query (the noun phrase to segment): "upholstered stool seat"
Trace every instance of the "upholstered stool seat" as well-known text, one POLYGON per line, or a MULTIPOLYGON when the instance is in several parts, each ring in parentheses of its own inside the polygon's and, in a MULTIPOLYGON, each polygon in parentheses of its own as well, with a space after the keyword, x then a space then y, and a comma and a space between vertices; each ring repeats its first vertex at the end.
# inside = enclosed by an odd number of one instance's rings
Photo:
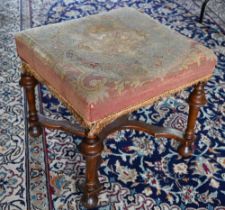
MULTIPOLYGON (((186 87, 205 81, 211 76, 216 62, 216 57, 212 51, 200 44, 179 34, 154 20, 149 16, 131 8, 122 8, 113 11, 66 22, 44 26, 20 32, 16 36, 17 52, 24 62, 25 72, 45 84, 78 116, 89 131, 89 137, 97 136, 103 128, 121 116, 153 102, 161 97, 181 90, 186 87)), ((197 99, 193 95, 192 103, 199 107, 204 101, 201 84, 196 91, 197 99)), ((38 117, 30 119, 31 124, 38 126, 38 117)), ((27 84, 24 78, 20 83, 26 88, 27 84)), ((92 201, 86 201, 86 207, 94 207, 89 203, 92 201)), ((86 192, 84 200, 91 196, 86 192)), ((88 183, 85 190, 90 192, 88 183)), ((83 153, 88 156, 88 152, 83 149, 83 153)), ((89 178, 87 173, 87 183, 89 178)))
POLYGON ((108 116, 126 110, 136 109, 140 106, 148 104, 153 98, 182 89, 210 76, 215 63, 215 57, 211 50, 171 30, 149 17, 133 9, 125 8, 98 15, 51 25, 25 31, 18 34, 16 38, 18 52, 21 58, 26 61, 35 72, 61 95, 66 99, 80 116, 89 124, 93 122, 99 121, 108 116))

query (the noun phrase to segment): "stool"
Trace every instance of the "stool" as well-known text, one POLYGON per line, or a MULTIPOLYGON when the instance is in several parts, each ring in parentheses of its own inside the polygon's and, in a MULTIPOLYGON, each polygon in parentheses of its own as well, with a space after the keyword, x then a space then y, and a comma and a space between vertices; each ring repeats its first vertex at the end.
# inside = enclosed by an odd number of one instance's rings
POLYGON ((103 140, 112 132, 123 129, 133 129, 143 131, 156 137, 165 137, 174 139, 180 142, 178 149, 179 154, 184 157, 189 157, 192 153, 193 144, 195 139, 194 130, 199 108, 207 102, 204 93, 204 84, 211 76, 216 63, 216 57, 212 51, 198 43, 179 34, 154 20, 149 16, 131 8, 121 8, 112 11, 65 22, 40 27, 23 31, 16 34, 17 51, 23 63, 23 72, 21 76, 20 84, 25 88, 29 110, 29 135, 36 137, 41 135, 43 127, 63 130, 79 136, 84 137, 80 146, 80 151, 84 155, 86 163, 86 182, 82 185, 83 195, 80 202, 87 208, 97 207, 99 193, 101 186, 98 177, 98 170, 101 160, 101 154, 103 147, 103 140), (184 132, 171 128, 166 128, 150 125, 140 121, 128 119, 129 113, 154 102, 165 96, 170 95, 195 84, 195 87, 188 100, 190 106, 186 132, 184 132), (76 126, 65 121, 57 121, 49 119, 37 113, 35 102, 35 87, 38 82, 45 84, 57 98, 61 100, 76 117, 80 121, 80 126, 76 126))

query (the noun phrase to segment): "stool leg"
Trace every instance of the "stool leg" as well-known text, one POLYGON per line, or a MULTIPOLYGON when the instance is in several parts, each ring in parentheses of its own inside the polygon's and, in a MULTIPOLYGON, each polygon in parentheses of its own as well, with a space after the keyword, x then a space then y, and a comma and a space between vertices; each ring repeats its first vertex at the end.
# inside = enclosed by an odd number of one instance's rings
POLYGON ((98 177, 98 170, 101 160, 101 153, 103 149, 103 144, 101 140, 99 138, 95 137, 86 137, 81 144, 80 148, 81 152, 84 156, 86 161, 86 179, 85 183, 83 187, 83 193, 84 193, 81 199, 81 202, 84 207, 88 208, 88 209, 97 207, 98 201, 98 196, 99 192, 101 189, 100 183, 98 177))
POLYGON ((192 155, 193 151, 192 147, 195 139, 195 134, 194 134, 197 117, 201 106, 205 104, 206 102, 206 100, 204 90, 204 84, 205 83, 201 82, 196 85, 194 90, 193 91, 190 95, 188 100, 189 106, 189 113, 187 125, 187 128, 185 132, 184 140, 181 144, 178 149, 179 154, 183 157, 189 157, 192 155))
POLYGON ((33 137, 37 137, 41 135, 42 131, 41 126, 39 125, 37 113, 35 102, 35 87, 38 83, 36 79, 34 77, 27 73, 22 73, 20 81, 20 85, 24 87, 26 93, 28 105, 29 111, 29 119, 28 117, 29 123, 29 134, 33 137))

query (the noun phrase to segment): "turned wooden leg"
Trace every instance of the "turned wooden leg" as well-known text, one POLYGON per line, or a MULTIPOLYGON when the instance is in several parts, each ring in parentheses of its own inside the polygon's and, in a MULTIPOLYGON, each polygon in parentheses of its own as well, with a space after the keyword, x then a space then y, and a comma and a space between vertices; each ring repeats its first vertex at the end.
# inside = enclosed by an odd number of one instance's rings
POLYGON ((29 123, 29 134, 34 137, 37 137, 41 135, 42 131, 41 127, 38 121, 37 110, 36 111, 35 98, 35 86, 36 86, 38 82, 37 81, 34 77, 27 73, 22 73, 20 81, 20 85, 24 87, 26 94, 28 104, 29 112, 29 119, 28 117, 29 123))
POLYGON ((98 169, 100 164, 101 158, 101 153, 103 149, 103 145, 101 140, 99 138, 95 137, 86 137, 81 144, 80 148, 81 152, 84 156, 86 161, 86 179, 85 183, 83 187, 83 193, 84 193, 81 199, 81 202, 84 207, 88 208, 88 209, 97 207, 98 201, 98 195, 101 188, 98 177, 98 169))
POLYGON ((195 139, 195 126, 200 107, 206 103, 206 100, 204 90, 204 84, 203 82, 199 82, 195 87, 188 100, 189 106, 189 113, 186 131, 185 132, 184 140, 181 144, 178 149, 179 154, 183 157, 189 157, 192 155, 193 151, 193 143, 195 139))

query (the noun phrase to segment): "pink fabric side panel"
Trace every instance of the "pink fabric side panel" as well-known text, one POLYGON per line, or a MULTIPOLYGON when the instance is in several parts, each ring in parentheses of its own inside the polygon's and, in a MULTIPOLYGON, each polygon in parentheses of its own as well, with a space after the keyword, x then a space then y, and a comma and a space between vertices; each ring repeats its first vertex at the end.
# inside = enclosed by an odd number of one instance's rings
POLYGON ((73 88, 67 83, 58 76, 49 66, 45 64, 33 53, 32 49, 28 47, 20 41, 16 39, 17 51, 20 57, 26 61, 30 66, 30 67, 36 71, 39 76, 40 74, 42 78, 45 78, 52 87, 57 90, 57 93, 61 95, 67 100, 68 100, 75 109, 74 110, 78 112, 84 118, 89 120, 90 113, 89 112, 90 110, 87 103, 74 91, 72 91, 73 88))

